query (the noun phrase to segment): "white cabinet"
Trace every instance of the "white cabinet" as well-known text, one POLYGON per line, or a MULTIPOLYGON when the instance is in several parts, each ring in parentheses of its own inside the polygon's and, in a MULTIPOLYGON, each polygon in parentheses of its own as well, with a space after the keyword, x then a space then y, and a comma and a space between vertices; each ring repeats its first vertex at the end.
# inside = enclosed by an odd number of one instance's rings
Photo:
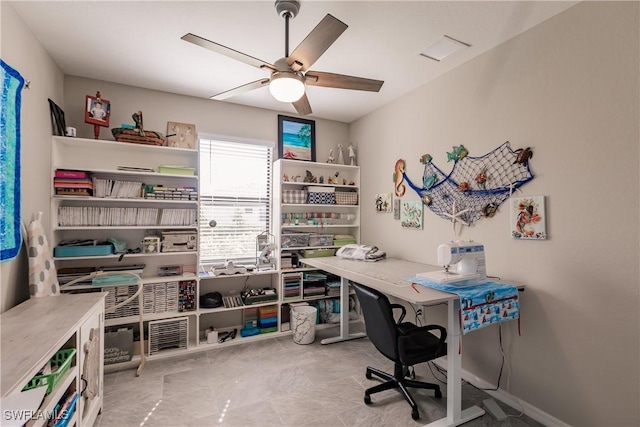
POLYGON ((17 416, 18 412, 7 412, 13 395, 20 393, 27 386, 31 387, 46 383, 55 384, 37 407, 29 409, 21 414, 29 419, 26 426, 44 426, 55 413, 56 406, 76 391, 79 396, 68 426, 92 426, 103 405, 103 382, 102 359, 104 338, 103 331, 104 293, 94 293, 79 295, 63 295, 52 297, 32 298, 0 315, 2 328, 1 345, 2 368, 1 373, 3 416, 17 416), (69 360, 67 369, 59 369, 56 381, 51 381, 54 377, 41 371, 52 360, 69 360), (76 354, 65 359, 58 356, 71 353, 74 349, 76 354), (95 344, 89 342, 90 336, 95 344))
POLYGON ((313 275, 314 269, 291 267, 291 257, 297 255, 304 257, 331 255, 345 242, 359 243, 360 235, 360 167, 354 166, 280 159, 274 162, 274 197, 273 216, 274 232, 279 253, 278 267, 281 272, 280 293, 282 302, 308 301, 340 296, 334 292, 322 293, 314 285, 316 279, 313 275))
MULTIPOLYGON (((144 284, 143 305, 144 331, 137 331, 136 336, 143 337, 147 334, 148 322, 188 316, 191 325, 188 341, 194 347, 197 343, 197 274, 198 254, 197 249, 198 223, 198 150, 88 139, 53 136, 51 170, 51 225, 54 247, 69 241, 94 241, 98 243, 96 249, 68 246, 53 253, 58 272, 73 268, 96 268, 126 265, 144 266, 141 275, 144 284), (74 172, 85 174, 93 183, 93 196, 73 195, 73 191, 62 191, 69 194, 60 194, 59 187, 73 182, 74 172), (183 270, 182 275, 162 277, 158 275, 158 268, 179 265, 183 270), (126 253, 106 253, 110 248, 108 242, 111 238, 125 244, 126 253), (159 173, 159 169, 172 173, 159 173)), ((139 320, 138 301, 134 300, 115 314, 107 314, 106 328, 128 325, 133 328, 139 320)), ((122 293, 134 291, 125 287, 104 287, 107 292, 107 308, 123 298, 122 293)), ((71 288, 74 292, 87 291, 80 286, 71 288)))

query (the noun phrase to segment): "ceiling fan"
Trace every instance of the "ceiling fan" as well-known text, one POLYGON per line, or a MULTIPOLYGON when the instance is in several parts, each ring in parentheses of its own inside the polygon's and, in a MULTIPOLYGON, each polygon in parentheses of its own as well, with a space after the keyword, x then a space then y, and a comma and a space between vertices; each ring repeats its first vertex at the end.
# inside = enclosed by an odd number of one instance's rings
POLYGON ((312 114, 312 110, 305 92, 305 85, 378 92, 383 85, 383 81, 319 71, 313 71, 309 69, 319 58, 337 39, 345 31, 348 26, 328 13, 297 47, 289 55, 289 21, 299 13, 300 2, 296 0, 277 0, 275 4, 276 12, 285 19, 285 56, 271 64, 256 58, 191 33, 185 34, 181 39, 245 63, 270 72, 270 77, 251 82, 215 95, 210 99, 221 100, 268 85, 274 98, 282 102, 291 102, 300 115, 312 114))

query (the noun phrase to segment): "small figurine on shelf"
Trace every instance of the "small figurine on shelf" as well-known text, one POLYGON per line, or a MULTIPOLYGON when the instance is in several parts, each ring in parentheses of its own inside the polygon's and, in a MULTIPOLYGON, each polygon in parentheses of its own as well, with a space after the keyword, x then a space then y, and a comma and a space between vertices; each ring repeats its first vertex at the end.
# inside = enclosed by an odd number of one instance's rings
POLYGON ((289 176, 286 174, 284 174, 283 177, 283 182, 289 182, 289 176))
POLYGON ((132 117, 134 121, 136 126, 136 130, 138 131, 139 136, 144 137, 145 135, 143 128, 143 116, 142 111, 138 111, 138 112, 133 114, 132 117))
POLYGON ((352 166, 356 166, 355 151, 352 144, 351 143, 348 147, 348 156, 350 160, 350 165, 352 166))
POLYGON ((345 164, 343 152, 343 148, 342 144, 338 144, 338 159, 337 164, 339 164, 344 165, 345 164))
POLYGON ((335 162, 335 158, 333 156, 333 151, 332 147, 329 151, 328 160, 327 158, 327 163, 332 164, 335 162))
POLYGON ((324 183, 324 176, 321 175, 319 178, 319 183, 322 183, 320 184, 324 183))
POLYGON ((328 178, 328 182, 329 184, 333 184, 337 185, 338 184, 338 180, 339 172, 336 172, 334 176, 335 177, 330 177, 328 178))

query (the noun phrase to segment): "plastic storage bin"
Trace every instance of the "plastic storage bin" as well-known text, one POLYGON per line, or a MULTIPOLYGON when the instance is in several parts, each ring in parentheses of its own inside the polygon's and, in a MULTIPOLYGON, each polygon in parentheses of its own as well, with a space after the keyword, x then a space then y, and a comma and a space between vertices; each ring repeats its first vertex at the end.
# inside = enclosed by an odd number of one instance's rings
POLYGON ((284 248, 301 247, 305 247, 309 246, 309 233, 291 233, 289 234, 282 234, 281 243, 281 247, 284 248))
POLYGON ((70 257, 93 256, 98 256, 109 255, 113 253, 113 245, 109 244, 107 245, 98 245, 76 246, 58 246, 54 248, 54 257, 70 257))
POLYGON ((331 246, 333 245, 334 235, 328 234, 311 234, 309 237, 309 246, 331 246))
POLYGON ((158 167, 158 172, 168 174, 182 175, 195 176, 195 168, 189 167, 176 166, 168 165, 162 165, 158 167))
POLYGON ((65 349, 57 352, 50 360, 51 369, 56 371, 54 373, 34 376, 24 388, 23 391, 33 389, 39 387, 47 386, 46 394, 50 394, 54 389, 58 383, 70 368, 73 359, 76 353, 76 349, 65 349))
POLYGON ((327 248, 328 249, 312 249, 304 250, 303 253, 303 257, 305 258, 326 257, 330 256, 334 256, 336 250, 327 248))
POLYGON ((292 308, 291 314, 291 318, 293 334, 293 341, 297 344, 310 344, 314 342, 315 338, 315 327, 317 315, 317 308, 315 307, 304 305, 306 306, 297 306, 292 308))

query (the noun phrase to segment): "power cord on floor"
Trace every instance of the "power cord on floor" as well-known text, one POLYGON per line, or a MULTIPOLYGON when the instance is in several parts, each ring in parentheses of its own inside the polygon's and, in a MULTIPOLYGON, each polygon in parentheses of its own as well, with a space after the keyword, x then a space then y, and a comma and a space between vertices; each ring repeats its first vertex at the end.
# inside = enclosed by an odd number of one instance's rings
MULTIPOLYGON (((477 389, 483 391, 497 391, 499 388, 505 363, 508 360, 504 351, 502 336, 502 324, 499 324, 499 345, 502 357, 502 360, 498 377, 495 388, 484 388, 478 387, 466 380, 463 380, 464 382, 477 389)), ((518 399, 514 397, 518 403, 520 407, 520 414, 516 415, 506 415, 509 417, 514 417, 516 418, 524 416, 524 407, 518 399)), ((510 375, 511 375, 510 363, 506 363, 507 367, 507 375, 506 386, 505 390, 509 390, 510 375)))

